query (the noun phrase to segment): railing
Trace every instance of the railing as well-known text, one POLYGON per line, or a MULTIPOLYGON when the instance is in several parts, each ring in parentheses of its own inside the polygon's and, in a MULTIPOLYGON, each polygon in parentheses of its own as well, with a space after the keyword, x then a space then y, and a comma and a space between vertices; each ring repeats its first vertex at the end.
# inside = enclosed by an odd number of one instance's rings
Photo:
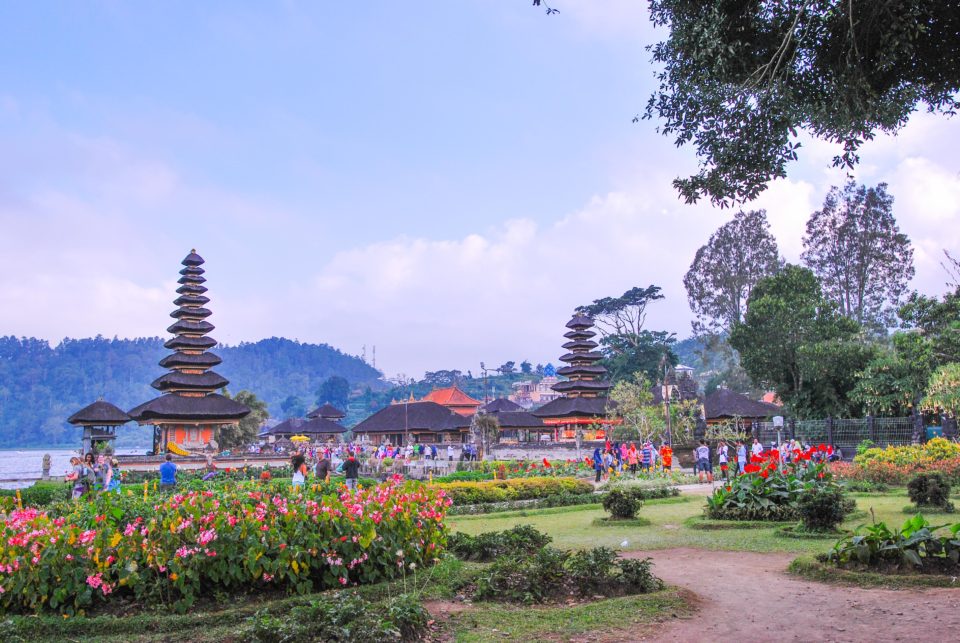
POLYGON ((795 438, 805 443, 814 444, 830 444, 841 449, 845 456, 851 456, 861 442, 869 440, 881 447, 893 445, 909 445, 915 440, 915 428, 914 419, 910 417, 896 418, 868 418, 846 419, 833 418, 813 420, 786 420, 782 426, 778 427, 771 422, 758 422, 753 424, 753 430, 755 434, 765 446, 777 441, 795 438))

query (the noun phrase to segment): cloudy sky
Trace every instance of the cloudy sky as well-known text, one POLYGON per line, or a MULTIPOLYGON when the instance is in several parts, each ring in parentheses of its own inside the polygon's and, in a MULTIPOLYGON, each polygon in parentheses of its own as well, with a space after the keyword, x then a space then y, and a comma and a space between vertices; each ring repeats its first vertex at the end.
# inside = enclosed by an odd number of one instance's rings
MULTIPOLYGON (((640 285, 660 284, 668 298, 651 309, 647 325, 688 335, 691 317, 681 280, 695 252, 731 212, 681 203, 670 186, 671 178, 696 171, 693 153, 656 134, 652 122, 631 123, 654 86, 646 46, 659 36, 647 23, 643 1, 554 1, 561 14, 548 17, 524 0, 468 0, 407 3, 371 0, 363 2, 6 3, 0 7, 0 288, 0 333, 48 338, 162 335, 169 319, 179 261, 194 246, 206 259, 216 339, 229 343, 275 336, 328 343, 354 355, 376 344, 378 364, 388 375, 501 363, 506 360, 556 361, 566 318, 575 306, 640 285)), ((917 274, 912 287, 931 294, 943 291, 942 249, 958 249, 960 121, 919 114, 897 138, 881 138, 865 147, 857 180, 889 183, 901 229, 914 240, 917 274)), ((829 167, 835 148, 805 138, 800 161, 760 199, 787 260, 797 261, 806 219, 844 174, 829 167)))

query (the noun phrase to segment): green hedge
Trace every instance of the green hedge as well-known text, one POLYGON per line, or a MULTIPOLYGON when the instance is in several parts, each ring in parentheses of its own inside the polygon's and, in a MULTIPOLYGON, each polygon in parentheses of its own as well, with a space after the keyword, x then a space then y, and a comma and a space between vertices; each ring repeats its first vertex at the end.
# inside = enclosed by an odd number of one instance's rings
POLYGON ((455 506, 544 498, 565 494, 576 495, 590 493, 594 490, 591 483, 573 478, 556 478, 541 477, 537 478, 522 478, 477 482, 436 483, 432 486, 445 490, 455 506))

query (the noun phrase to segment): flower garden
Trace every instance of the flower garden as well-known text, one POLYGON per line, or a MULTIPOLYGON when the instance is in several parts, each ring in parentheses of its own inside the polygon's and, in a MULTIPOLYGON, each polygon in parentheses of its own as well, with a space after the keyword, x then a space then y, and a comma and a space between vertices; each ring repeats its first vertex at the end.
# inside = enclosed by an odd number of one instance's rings
POLYGON ((259 588, 285 590, 301 593, 388 580, 402 574, 405 567, 432 564, 444 549, 445 533, 443 520, 450 501, 442 491, 419 484, 395 480, 354 493, 319 485, 298 489, 286 487, 265 490, 242 484, 160 497, 104 495, 89 503, 69 503, 43 511, 31 507, 13 511, 3 525, 4 550, 0 556, 0 606, 6 611, 56 611, 68 615, 80 614, 94 606, 126 595, 147 604, 167 604, 183 612, 209 591, 240 593, 259 588))

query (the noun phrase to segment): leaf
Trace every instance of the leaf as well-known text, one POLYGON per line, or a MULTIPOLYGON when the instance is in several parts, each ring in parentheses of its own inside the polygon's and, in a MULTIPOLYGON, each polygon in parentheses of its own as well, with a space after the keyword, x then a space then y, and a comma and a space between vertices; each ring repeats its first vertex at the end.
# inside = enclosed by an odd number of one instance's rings
POLYGON ((922 561, 917 551, 910 549, 906 549, 908 550, 904 550, 903 555, 911 562, 918 567, 922 565, 922 561))

